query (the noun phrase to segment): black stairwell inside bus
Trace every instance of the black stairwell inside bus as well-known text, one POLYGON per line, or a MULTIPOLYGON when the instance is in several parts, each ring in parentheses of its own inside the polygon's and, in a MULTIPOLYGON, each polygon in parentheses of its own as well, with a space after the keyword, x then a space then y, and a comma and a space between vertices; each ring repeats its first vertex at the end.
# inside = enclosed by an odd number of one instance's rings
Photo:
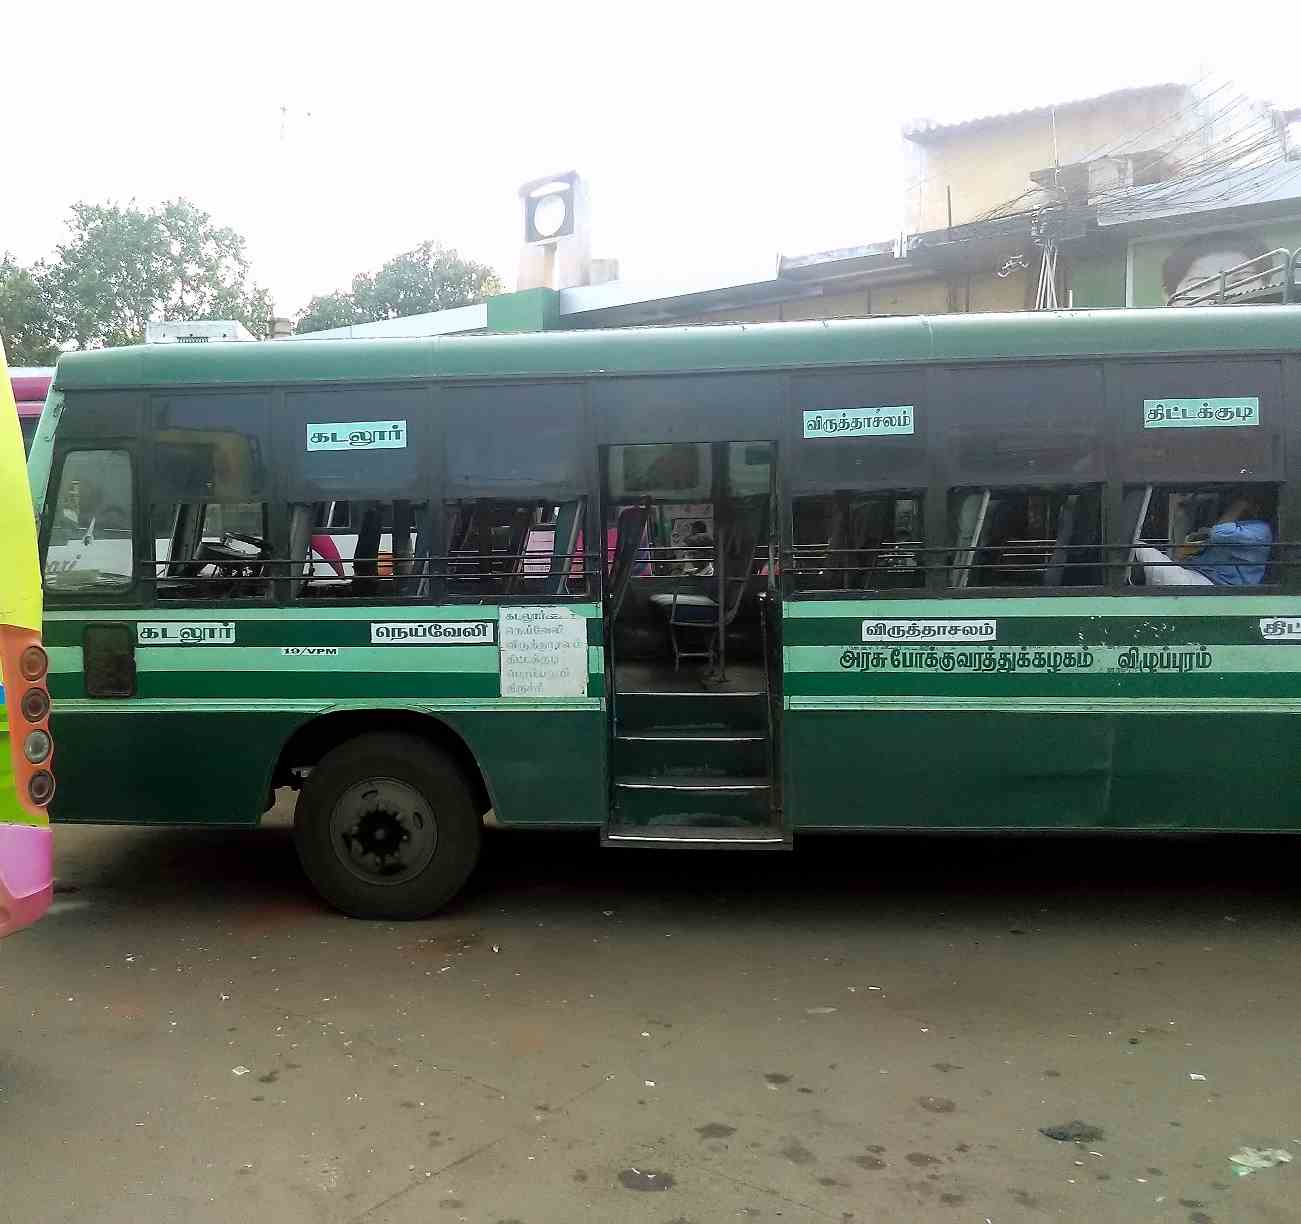
POLYGON ((780 830, 774 733, 780 671, 778 606, 772 586, 777 544, 774 505, 776 446, 762 441, 616 445, 603 450, 604 516, 607 529, 606 619, 612 686, 611 817, 605 833, 606 845, 707 844, 780 848, 790 843, 780 830))

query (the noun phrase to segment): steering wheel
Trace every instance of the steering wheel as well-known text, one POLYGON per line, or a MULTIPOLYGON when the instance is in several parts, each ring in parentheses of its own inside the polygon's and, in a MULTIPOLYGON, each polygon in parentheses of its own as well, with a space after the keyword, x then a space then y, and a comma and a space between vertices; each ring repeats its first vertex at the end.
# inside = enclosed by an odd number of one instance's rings
POLYGON ((253 535, 227 531, 223 533, 222 540, 223 545, 232 540, 246 544, 256 549, 259 554, 265 549, 265 539, 253 535))

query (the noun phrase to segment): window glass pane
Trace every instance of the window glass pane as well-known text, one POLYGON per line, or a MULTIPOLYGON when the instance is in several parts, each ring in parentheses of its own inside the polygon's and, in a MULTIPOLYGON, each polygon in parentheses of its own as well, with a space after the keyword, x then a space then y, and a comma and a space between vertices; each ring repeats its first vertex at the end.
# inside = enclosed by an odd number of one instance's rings
POLYGON ((1277 543, 1277 486, 1262 484, 1234 485, 1200 485, 1184 486, 1132 486, 1126 489, 1122 544, 1133 545, 1125 578, 1127 583, 1152 586, 1179 585, 1255 586, 1281 580, 1283 547, 1277 543))
POLYGON ((710 496, 712 480, 711 448, 709 444, 689 443, 620 445, 609 448, 609 483, 611 499, 621 501, 643 497, 705 500, 710 496))
POLYGON ((583 486, 584 454, 580 388, 570 384, 542 386, 452 388, 442 396, 448 487, 452 492, 483 495, 496 490, 519 492, 537 489, 576 491, 583 486))
POLYGON ((292 504, 290 511, 291 594, 295 598, 407 598, 419 596, 427 587, 429 547, 428 503, 397 499, 292 504))
POLYGON ((796 489, 820 490, 925 484, 928 468, 926 433, 929 413, 925 372, 905 370, 882 370, 795 376, 791 382, 794 411, 795 462, 790 477, 796 489), (812 424, 818 417, 835 419, 838 426, 846 415, 861 409, 874 410, 859 428, 871 431, 858 437, 851 431, 816 432, 812 424), (909 419, 910 430, 901 433, 900 420, 909 419))
POLYGON ((428 421, 431 401, 429 391, 362 386, 356 389, 293 391, 285 393, 284 412, 276 427, 278 453, 283 455, 283 476, 289 497, 296 501, 427 496, 427 489, 421 488, 421 458, 428 445, 428 421))
POLYGON ((44 566, 45 586, 51 593, 122 590, 132 584, 134 560, 133 541, 133 497, 131 457, 126 451, 71 451, 64 460, 49 522, 47 548, 44 566))
POLYGON ((770 492, 771 464, 771 444, 763 442, 733 442, 728 444, 727 492, 734 497, 765 495, 770 492))
POLYGON ((1130 481, 1184 481, 1197 478, 1219 481, 1270 479, 1282 477, 1283 445, 1280 366, 1276 361, 1186 360, 1115 364, 1109 374, 1114 413, 1119 414, 1121 443, 1119 453, 1121 476, 1130 481))
POLYGON ((1101 498, 1098 487, 1075 490, 1035 490, 982 487, 952 491, 949 502, 950 538, 956 543, 949 566, 951 587, 1049 587, 1099 585, 1102 581, 1101 498))
POLYGON ((562 502, 483 499, 463 499, 446 503, 447 546, 445 557, 437 562, 438 576, 451 597, 474 598, 517 596, 584 596, 589 591, 584 562, 585 497, 562 502))
POLYGON ((1093 365, 1049 366, 1010 365, 997 368, 952 368, 941 372, 949 465, 956 476, 973 484, 1000 481, 1028 482, 1048 478, 1076 480, 1102 477, 1105 419, 1101 368, 1093 365))
POLYGON ((256 502, 218 503, 184 502, 155 506, 152 517, 158 599, 195 600, 265 598, 270 592, 270 572, 265 503, 256 502))
POLYGON ((794 499, 794 563, 791 575, 793 589, 806 591, 915 589, 925 586, 923 498, 921 491, 863 495, 847 493, 794 499))
POLYGON ((154 402, 154 496, 159 499, 194 500, 231 502, 257 498, 266 488, 268 401, 264 394, 220 394, 162 397, 154 402))

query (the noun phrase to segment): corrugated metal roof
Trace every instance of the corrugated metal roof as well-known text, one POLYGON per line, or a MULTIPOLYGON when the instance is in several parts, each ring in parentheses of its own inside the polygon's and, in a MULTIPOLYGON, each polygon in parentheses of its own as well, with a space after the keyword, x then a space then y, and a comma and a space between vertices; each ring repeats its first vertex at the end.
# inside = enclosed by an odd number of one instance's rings
POLYGON ((1129 98, 1155 95, 1164 92, 1187 91, 1190 86, 1176 82, 1166 82, 1117 90, 1094 96, 1045 104, 1017 110, 980 116, 946 123, 929 120, 921 120, 904 128, 903 135, 907 139, 921 144, 935 138, 945 138, 954 134, 984 126, 990 126, 1019 121, 1032 116, 1101 103, 1119 101, 1129 98))

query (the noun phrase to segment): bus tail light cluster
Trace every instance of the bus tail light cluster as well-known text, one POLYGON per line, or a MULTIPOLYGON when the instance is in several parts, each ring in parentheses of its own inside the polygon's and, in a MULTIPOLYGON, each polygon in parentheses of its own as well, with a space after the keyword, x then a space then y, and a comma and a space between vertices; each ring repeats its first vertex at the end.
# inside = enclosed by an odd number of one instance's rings
POLYGON ((33 632, 6 627, 0 633, 3 637, 4 674, 12 679, 6 687, 6 699, 9 703, 10 736, 12 761, 20 798, 29 809, 43 809, 50 803, 55 790, 55 780, 51 769, 54 746, 48 723, 51 705, 47 687, 48 655, 33 632))

